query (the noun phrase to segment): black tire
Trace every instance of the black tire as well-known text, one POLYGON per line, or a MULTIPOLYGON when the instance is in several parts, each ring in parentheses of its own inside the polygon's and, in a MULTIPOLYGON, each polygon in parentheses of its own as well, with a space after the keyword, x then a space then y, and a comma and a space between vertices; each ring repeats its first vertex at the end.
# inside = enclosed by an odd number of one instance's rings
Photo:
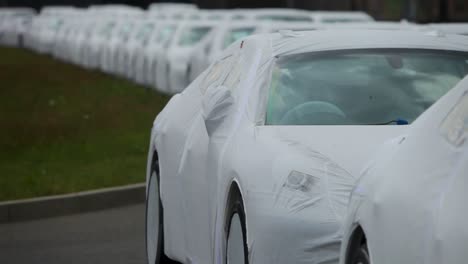
POLYGON ((350 264, 368 264, 372 263, 370 261, 368 249, 366 242, 360 246, 361 247, 356 248, 356 251, 354 255, 352 260, 351 260, 350 264))
POLYGON ((148 225, 151 223, 148 223, 148 211, 150 203, 150 199, 152 199, 151 194, 148 186, 148 193, 146 201, 145 216, 145 245, 147 261, 148 264, 167 264, 172 262, 164 253, 164 244, 163 221, 163 210, 161 201, 159 195, 159 166, 157 161, 153 163, 152 171, 148 185, 149 187, 156 180, 156 186, 158 195, 156 199, 157 199, 157 203, 159 207, 159 214, 158 235, 156 239, 157 243, 157 248, 153 249, 156 251, 156 255, 154 263, 150 260, 149 255, 148 248, 149 250, 148 241, 148 225))
POLYGON ((248 256, 248 250, 246 238, 246 233, 245 214, 244 205, 242 201, 241 195, 236 188, 232 193, 230 198, 228 202, 226 217, 225 228, 225 246, 226 244, 225 251, 225 263, 228 263, 228 247, 229 249, 228 240, 230 236, 231 230, 231 223, 235 215, 239 216, 242 232, 243 247, 244 257, 244 263, 247 264, 249 263, 248 256))

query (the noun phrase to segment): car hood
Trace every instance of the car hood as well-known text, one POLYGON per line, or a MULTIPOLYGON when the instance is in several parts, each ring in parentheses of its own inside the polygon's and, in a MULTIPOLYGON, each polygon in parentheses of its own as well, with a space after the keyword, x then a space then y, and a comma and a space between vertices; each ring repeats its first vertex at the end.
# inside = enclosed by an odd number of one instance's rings
POLYGON ((379 149, 387 142, 405 134, 411 125, 405 126, 264 126, 259 129, 259 133, 279 143, 286 148, 287 153, 296 153, 306 156, 311 153, 320 154, 337 164, 356 178, 360 175, 362 169, 379 149))
POLYGON ((355 185, 363 169, 372 158, 374 153, 386 143, 406 133, 409 126, 271 126, 257 127, 256 138, 268 150, 262 154, 269 157, 262 167, 268 167, 269 173, 259 174, 265 176, 249 177, 249 186, 256 186, 249 192, 267 197, 264 201, 272 203, 275 208, 283 208, 289 212, 300 213, 308 208, 323 206, 330 209, 335 220, 341 221, 345 218, 350 194, 355 185))

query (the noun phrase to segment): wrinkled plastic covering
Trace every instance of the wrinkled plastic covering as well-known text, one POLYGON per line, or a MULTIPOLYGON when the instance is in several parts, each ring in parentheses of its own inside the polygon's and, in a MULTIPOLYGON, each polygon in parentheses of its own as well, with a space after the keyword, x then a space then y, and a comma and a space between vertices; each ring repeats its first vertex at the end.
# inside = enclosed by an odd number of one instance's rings
POLYGON ((338 31, 327 30, 300 34, 285 32, 281 34, 253 36, 236 43, 229 47, 218 60, 183 92, 174 96, 154 122, 150 155, 157 149, 161 176, 161 196, 164 212, 165 253, 173 259, 187 263, 223 263, 225 245, 226 206, 230 188, 234 184, 239 187, 245 207, 248 251, 250 263, 338 263, 342 234, 341 227, 345 217, 348 199, 360 172, 384 142, 405 134, 409 126, 263 126, 272 71, 277 57, 321 50, 384 47, 391 48, 426 48, 456 50, 466 50, 466 38, 450 36, 440 40, 438 36, 418 32, 397 32, 375 31, 373 39, 369 39, 369 31, 338 31))
POLYGON ((456 34, 468 35, 468 23, 439 23, 437 24, 429 24, 429 27, 434 29, 442 31, 447 33, 456 34))
POLYGON ((366 168, 360 181, 353 193, 346 228, 346 238, 342 248, 342 264, 344 262, 351 235, 358 225, 364 231, 372 263, 415 263, 436 264, 465 263, 468 256, 466 245, 468 238, 468 229, 466 225, 468 176, 468 78, 465 78, 459 85, 441 99, 415 122, 407 134, 386 144, 366 168))

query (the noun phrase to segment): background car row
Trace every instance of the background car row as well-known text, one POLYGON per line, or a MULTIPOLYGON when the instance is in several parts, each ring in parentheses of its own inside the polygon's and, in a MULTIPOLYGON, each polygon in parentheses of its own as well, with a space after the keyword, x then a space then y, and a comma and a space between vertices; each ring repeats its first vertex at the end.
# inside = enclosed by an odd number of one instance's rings
MULTIPOLYGON (((172 94, 180 92, 213 62, 221 53, 226 48, 237 40, 252 34, 258 34, 286 30, 298 31, 337 27, 379 29, 417 28, 422 27, 408 22, 376 22, 367 14, 360 12, 320 12, 291 9, 244 9, 222 10, 202 10, 191 4, 168 4, 161 3, 150 5, 147 10, 124 5, 91 6, 87 9, 71 7, 45 7, 37 15, 33 9, 0 9, 0 44, 12 46, 23 46, 41 53, 50 54, 59 59, 91 69, 99 70, 133 80, 138 83, 146 85, 165 93, 172 94)), ((452 33, 468 34, 468 27, 464 24, 428 25, 452 33)))

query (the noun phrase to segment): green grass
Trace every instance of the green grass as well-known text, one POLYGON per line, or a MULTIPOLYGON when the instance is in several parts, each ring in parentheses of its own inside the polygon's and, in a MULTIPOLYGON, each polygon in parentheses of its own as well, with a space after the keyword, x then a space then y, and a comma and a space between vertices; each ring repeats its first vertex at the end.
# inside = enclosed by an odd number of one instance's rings
POLYGON ((170 98, 129 82, 94 71, 89 71, 25 50, 9 48, 0 48, 0 201, 66 193, 141 182, 145 179, 146 158, 152 121, 170 98))

